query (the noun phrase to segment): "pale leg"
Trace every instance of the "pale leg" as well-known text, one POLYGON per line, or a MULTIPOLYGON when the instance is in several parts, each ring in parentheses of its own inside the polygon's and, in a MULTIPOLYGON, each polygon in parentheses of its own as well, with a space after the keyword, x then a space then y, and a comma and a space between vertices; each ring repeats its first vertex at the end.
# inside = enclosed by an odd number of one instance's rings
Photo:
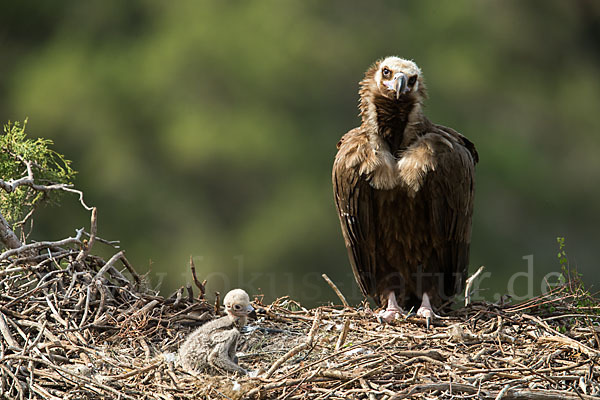
POLYGON ((417 312, 417 315, 426 319, 426 325, 429 329, 430 322, 437 317, 433 310, 431 306, 429 297, 427 293, 423 293, 421 305, 417 312))
POLYGON ((403 315, 404 312, 400 306, 398 305, 394 291, 390 291, 388 295, 388 299, 387 306, 386 310, 382 311, 378 313, 377 318, 386 322, 389 323, 403 315))

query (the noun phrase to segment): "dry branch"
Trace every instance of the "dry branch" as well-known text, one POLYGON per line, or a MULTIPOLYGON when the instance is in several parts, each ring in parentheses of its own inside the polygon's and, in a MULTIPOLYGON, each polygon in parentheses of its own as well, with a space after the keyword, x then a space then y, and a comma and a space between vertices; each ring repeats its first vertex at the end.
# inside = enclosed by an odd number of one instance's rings
POLYGON ((466 280, 465 291, 465 304, 464 302, 465 307, 469 305, 471 300, 471 288, 473 284, 476 279, 483 271, 485 267, 481 266, 473 275, 466 280))
POLYGON ((83 228, 76 230, 77 233, 75 237, 71 237, 57 241, 47 241, 37 242, 25 245, 3 252, 0 256, 0 261, 6 260, 12 256, 17 254, 21 254, 46 248, 53 248, 62 247, 74 244, 81 245, 81 237, 83 233, 83 228))
POLYGON ((96 240, 97 226, 97 208, 93 206, 91 213, 91 221, 90 234, 89 239, 87 243, 82 249, 75 260, 80 263, 88 256, 96 240))
POLYGON ((6 248, 10 249, 14 249, 21 248, 22 244, 2 214, 0 214, 0 241, 6 248))
POLYGON ((340 299, 345 307, 349 307, 349 304, 345 298, 345 297, 338 288, 335 284, 326 274, 321 274, 324 279, 334 291, 340 299))
POLYGON ((204 299, 205 293, 206 291, 205 286, 207 282, 205 280, 201 283, 197 278, 195 265, 193 261, 193 257, 191 255, 190 257, 190 269, 192 274, 193 280, 195 284, 198 288, 200 290, 199 299, 204 299))
POLYGON ((299 345, 293 348, 276 361, 265 374, 265 378, 270 378, 273 374, 283 363, 291 358, 295 355, 311 346, 320 324, 322 314, 321 309, 317 309, 316 315, 315 315, 311 329, 309 332, 306 342, 299 345))

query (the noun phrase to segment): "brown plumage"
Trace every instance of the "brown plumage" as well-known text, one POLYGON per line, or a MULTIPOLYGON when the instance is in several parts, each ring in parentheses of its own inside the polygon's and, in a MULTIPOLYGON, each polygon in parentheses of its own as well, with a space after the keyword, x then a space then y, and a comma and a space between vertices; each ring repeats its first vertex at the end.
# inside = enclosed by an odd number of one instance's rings
POLYGON ((435 316, 431 307, 439 307, 463 287, 468 267, 474 188, 474 170, 478 157, 473 143, 454 130, 431 122, 423 114, 422 103, 426 96, 426 90, 420 69, 412 62, 394 56, 377 62, 369 68, 360 84, 360 113, 363 124, 344 135, 339 143, 332 174, 335 202, 354 275, 363 293, 376 299, 383 306, 388 303, 388 313, 382 317, 387 320, 395 318, 400 309, 396 301, 405 306, 421 306, 418 314, 429 318, 435 316))

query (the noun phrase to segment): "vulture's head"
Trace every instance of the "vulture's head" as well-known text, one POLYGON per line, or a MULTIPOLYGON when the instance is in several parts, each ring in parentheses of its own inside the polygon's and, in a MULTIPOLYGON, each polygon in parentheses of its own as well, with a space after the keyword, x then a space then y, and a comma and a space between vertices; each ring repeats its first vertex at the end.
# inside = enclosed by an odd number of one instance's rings
POLYGON ((250 300, 248 294, 244 290, 240 289, 235 289, 228 292, 225 297, 223 301, 225 308, 226 313, 233 318, 240 320, 242 326, 246 324, 247 316, 255 309, 250 305, 250 300))
POLYGON ((391 99, 401 99, 399 97, 419 94, 419 88, 422 83, 421 71, 414 62, 396 57, 389 57, 379 62, 375 70, 374 81, 380 94, 391 99))
POLYGON ((421 103, 426 97, 426 90, 421 71, 417 65, 412 61, 393 56, 378 61, 369 68, 365 74, 364 79, 360 82, 361 108, 362 112, 366 112, 369 103, 374 103, 381 99, 384 103, 414 104, 421 103))

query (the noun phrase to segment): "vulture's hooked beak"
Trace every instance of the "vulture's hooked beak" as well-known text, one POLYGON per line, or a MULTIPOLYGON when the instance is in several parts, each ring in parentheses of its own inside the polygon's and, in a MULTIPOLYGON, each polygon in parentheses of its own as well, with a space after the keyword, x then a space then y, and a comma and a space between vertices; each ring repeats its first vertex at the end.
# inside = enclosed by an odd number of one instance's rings
POLYGON ((406 76, 402 73, 396 73, 392 79, 384 83, 389 89, 394 91, 396 95, 396 99, 399 99, 400 95, 408 92, 406 76))
POLYGON ((407 80, 405 75, 401 73, 399 73, 394 76, 394 87, 396 94, 396 99, 399 99, 400 95, 404 93, 406 93, 405 92, 407 88, 407 80))

